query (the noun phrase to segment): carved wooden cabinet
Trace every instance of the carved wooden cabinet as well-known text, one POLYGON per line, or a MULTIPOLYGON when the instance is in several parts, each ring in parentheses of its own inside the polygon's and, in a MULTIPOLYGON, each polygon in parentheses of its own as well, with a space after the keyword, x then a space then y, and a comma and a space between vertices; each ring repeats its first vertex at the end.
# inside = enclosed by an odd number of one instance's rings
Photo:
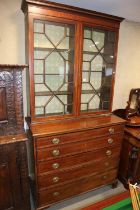
POLYGON ((30 196, 29 192, 28 175, 27 157, 26 146, 27 137, 22 134, 18 135, 1 136, 0 139, 0 209, 3 210, 30 210, 30 196))
POLYGON ((27 55, 27 61, 29 64, 29 74, 27 78, 28 86, 28 116, 27 121, 29 126, 29 130, 31 161, 31 174, 33 185, 36 204, 36 209, 43 209, 52 204, 75 195, 85 192, 109 183, 115 183, 117 179, 118 166, 124 125, 124 121, 117 117, 111 115, 116 60, 117 56, 117 47, 119 27, 121 18, 92 11, 49 2, 45 0, 36 1, 30 0, 23 0, 22 5, 22 9, 25 14, 27 55))
POLYGON ((126 127, 125 130, 123 144, 122 146, 121 159, 119 171, 119 177, 122 182, 127 189, 128 187, 128 180, 135 184, 136 183, 140 183, 140 129, 139 127, 135 128, 126 127))
POLYGON ((27 155, 26 146, 27 138, 24 133, 23 122, 23 107, 22 84, 22 71, 26 66, 10 65, 0 65, 0 210, 30 210, 30 202, 29 183, 28 176, 27 155))

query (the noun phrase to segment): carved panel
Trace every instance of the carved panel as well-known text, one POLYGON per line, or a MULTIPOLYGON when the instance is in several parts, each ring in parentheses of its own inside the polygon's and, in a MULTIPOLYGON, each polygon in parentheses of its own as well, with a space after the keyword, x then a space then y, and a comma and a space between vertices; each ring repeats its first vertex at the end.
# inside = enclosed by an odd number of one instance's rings
POLYGON ((0 107, 0 135, 7 135, 18 134, 23 132, 23 102, 22 83, 22 71, 25 67, 26 66, 10 65, 0 65, 0 102, 1 100, 0 107))

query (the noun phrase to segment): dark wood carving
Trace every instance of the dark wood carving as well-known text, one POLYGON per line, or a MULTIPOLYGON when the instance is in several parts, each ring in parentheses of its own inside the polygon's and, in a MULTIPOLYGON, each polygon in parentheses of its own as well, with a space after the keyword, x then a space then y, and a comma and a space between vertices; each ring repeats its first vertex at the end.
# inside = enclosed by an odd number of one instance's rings
POLYGON ((27 162, 26 143, 26 139, 25 135, 18 135, 14 136, 0 137, 0 210, 30 210, 30 198, 28 182, 28 171, 27 162), (3 140, 4 137, 4 142, 3 140))
POLYGON ((6 100, 6 88, 4 87, 0 87, 0 122, 7 120, 7 115, 6 100))
POLYGON ((0 135, 18 134, 23 132, 23 103, 22 84, 22 70, 27 66, 21 65, 23 66, 13 65, 0 65, 0 102, 1 100, 0 107, 0 135))

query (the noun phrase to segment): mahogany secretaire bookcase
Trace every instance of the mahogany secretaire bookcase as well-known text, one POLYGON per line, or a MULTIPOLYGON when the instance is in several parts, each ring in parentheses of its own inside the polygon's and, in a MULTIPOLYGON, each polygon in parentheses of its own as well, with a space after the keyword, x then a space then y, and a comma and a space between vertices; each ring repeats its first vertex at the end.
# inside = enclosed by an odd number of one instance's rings
POLYGON ((31 176, 34 195, 37 209, 43 209, 57 202, 96 188, 108 184, 115 184, 117 180, 118 167, 124 126, 125 121, 111 114, 112 106, 114 81, 115 79, 115 68, 117 56, 117 47, 119 28, 122 18, 92 11, 50 2, 43 0, 23 0, 22 5, 22 10, 25 14, 27 63, 29 63, 29 74, 27 78, 29 84, 28 97, 28 116, 27 120, 29 127, 29 132, 32 166, 31 176))
POLYGON ((26 146, 27 138, 24 132, 23 117, 23 100, 22 77, 22 70, 27 66, 21 65, 10 65, 0 64, 0 210, 30 210, 30 198, 28 172, 27 159, 27 155, 26 146))

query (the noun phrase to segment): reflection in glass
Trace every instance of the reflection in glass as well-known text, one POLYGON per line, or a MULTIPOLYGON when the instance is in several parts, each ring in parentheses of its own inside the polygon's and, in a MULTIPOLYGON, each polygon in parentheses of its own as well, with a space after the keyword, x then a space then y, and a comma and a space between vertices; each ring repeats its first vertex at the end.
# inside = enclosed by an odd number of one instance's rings
POLYGON ((35 116, 45 116, 54 115, 69 114, 73 112, 73 83, 74 61, 75 29, 74 25, 63 24, 46 21, 39 20, 35 20, 34 23, 34 80, 35 86, 34 84, 35 92, 35 116))

